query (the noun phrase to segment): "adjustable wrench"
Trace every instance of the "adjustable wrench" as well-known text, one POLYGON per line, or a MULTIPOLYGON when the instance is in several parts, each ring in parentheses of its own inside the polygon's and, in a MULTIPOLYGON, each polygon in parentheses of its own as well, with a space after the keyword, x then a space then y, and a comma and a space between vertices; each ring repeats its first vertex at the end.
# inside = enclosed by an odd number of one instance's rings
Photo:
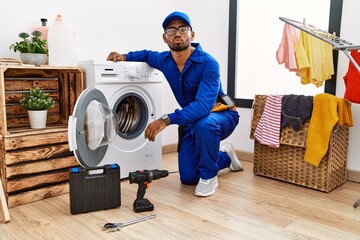
POLYGON ((143 221, 157 217, 156 216, 155 214, 152 214, 142 217, 127 221, 120 223, 106 223, 103 228, 105 232, 106 231, 113 232, 113 231, 117 231, 126 226, 143 221))

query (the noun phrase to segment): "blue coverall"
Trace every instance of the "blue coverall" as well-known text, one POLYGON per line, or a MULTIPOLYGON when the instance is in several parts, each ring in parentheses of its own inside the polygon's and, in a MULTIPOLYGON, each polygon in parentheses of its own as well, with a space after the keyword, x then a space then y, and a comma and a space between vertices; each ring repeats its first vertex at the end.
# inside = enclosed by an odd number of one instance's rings
POLYGON ((180 180, 184 184, 197 184, 200 178, 205 179, 209 179, 217 175, 219 170, 230 166, 231 160, 227 154, 219 151, 220 141, 226 138, 233 132, 239 121, 238 111, 230 109, 218 112, 211 111, 218 97, 224 95, 220 79, 219 63, 212 56, 203 51, 199 43, 191 43, 195 49, 187 61, 181 73, 172 57, 170 51, 159 52, 146 50, 130 52, 126 54, 126 61, 136 61, 147 62, 150 66, 162 71, 170 86, 177 101, 181 107, 168 115, 172 124, 176 124, 184 126, 181 148, 179 152, 178 159, 180 180))

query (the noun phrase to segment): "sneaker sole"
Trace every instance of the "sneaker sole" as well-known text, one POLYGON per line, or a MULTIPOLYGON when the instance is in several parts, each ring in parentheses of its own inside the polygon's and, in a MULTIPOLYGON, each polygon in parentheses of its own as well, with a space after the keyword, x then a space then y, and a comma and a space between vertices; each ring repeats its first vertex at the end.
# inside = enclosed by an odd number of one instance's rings
POLYGON ((213 191, 212 191, 208 193, 195 192, 195 196, 203 197, 207 197, 213 195, 214 194, 216 189, 218 185, 217 183, 216 185, 213 191))
MULTIPOLYGON (((231 153, 232 157, 231 159, 238 159, 236 153, 234 152, 236 152, 235 148, 231 145, 227 143, 224 143, 225 147, 227 147, 230 151, 230 155, 231 153)), ((236 162, 237 166, 239 169, 240 170, 236 170, 231 166, 233 165, 231 162, 230 169, 233 171, 242 171, 244 170, 242 165, 240 161, 241 160, 237 160, 236 162)))

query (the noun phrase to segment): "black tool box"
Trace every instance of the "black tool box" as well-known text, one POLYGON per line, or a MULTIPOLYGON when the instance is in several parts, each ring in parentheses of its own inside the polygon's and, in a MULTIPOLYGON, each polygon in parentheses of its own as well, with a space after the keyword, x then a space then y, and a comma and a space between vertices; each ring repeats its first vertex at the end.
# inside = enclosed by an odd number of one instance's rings
POLYGON ((120 192, 120 167, 116 164, 112 164, 108 165, 105 165, 101 167, 89 168, 75 167, 69 169, 69 177, 70 189, 69 193, 70 197, 70 212, 73 214, 102 210, 120 207, 121 203, 120 192))

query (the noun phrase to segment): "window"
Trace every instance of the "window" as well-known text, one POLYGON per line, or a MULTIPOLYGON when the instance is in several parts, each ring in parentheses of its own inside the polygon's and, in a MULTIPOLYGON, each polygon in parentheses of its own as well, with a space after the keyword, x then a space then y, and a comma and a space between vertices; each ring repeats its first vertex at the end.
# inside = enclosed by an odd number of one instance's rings
POLYGON ((254 94, 295 94, 314 95, 321 92, 325 92, 335 94, 338 51, 333 51, 335 75, 333 74, 331 79, 326 81, 323 87, 318 88, 313 84, 302 85, 299 78, 293 72, 289 72, 284 66, 277 63, 275 55, 281 41, 284 22, 279 19, 280 16, 298 21, 302 21, 304 17, 307 24, 310 24, 333 33, 334 31, 339 37, 340 29, 342 4, 342 0, 275 0, 271 1, 265 0, 230 0, 229 22, 228 85, 228 94, 233 97, 238 107, 251 108, 254 94), (246 69, 241 67, 246 65, 246 69))

